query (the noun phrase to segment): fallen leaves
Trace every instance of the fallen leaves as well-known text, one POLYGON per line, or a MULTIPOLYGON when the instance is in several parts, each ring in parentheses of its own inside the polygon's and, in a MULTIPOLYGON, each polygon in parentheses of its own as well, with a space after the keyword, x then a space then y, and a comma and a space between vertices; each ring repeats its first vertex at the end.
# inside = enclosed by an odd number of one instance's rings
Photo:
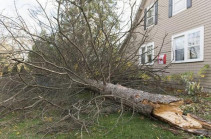
POLYGON ((140 119, 143 120, 144 120, 144 116, 141 116, 140 119))
POLYGON ((51 117, 46 117, 45 115, 44 120, 44 121, 48 122, 52 122, 53 120, 53 118, 51 117))
POLYGON ((16 135, 20 135, 20 132, 16 132, 16 135))

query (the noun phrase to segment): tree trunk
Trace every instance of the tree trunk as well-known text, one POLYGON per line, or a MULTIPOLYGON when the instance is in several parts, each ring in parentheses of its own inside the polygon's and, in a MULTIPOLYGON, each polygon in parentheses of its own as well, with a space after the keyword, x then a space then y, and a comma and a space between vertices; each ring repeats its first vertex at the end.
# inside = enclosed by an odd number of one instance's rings
POLYGON ((153 94, 146 92, 129 88, 124 87, 120 85, 116 85, 109 83, 105 85, 101 82, 94 81, 92 80, 88 80, 89 84, 93 87, 98 89, 98 91, 100 91, 102 95, 113 96, 111 97, 117 98, 114 100, 119 101, 120 99, 123 104, 135 109, 138 113, 141 113, 145 115, 152 116, 158 119, 166 122, 174 126, 183 130, 191 133, 200 135, 211 136, 211 123, 206 121, 202 120, 199 118, 190 114, 184 115, 183 116, 183 112, 179 107, 183 104, 183 100, 179 98, 172 96, 167 95, 153 94))

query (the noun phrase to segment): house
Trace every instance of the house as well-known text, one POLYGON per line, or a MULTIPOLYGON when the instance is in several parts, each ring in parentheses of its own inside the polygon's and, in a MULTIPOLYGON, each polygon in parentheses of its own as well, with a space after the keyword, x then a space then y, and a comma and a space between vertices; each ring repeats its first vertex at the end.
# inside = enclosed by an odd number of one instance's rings
MULTIPOLYGON (((149 38, 140 47, 140 54, 141 54, 139 63, 151 66, 155 68, 162 68, 166 66, 171 63, 167 70, 171 74, 183 73, 185 72, 192 71, 196 73, 203 67, 207 64, 211 65, 211 4, 211 0, 146 0, 142 0, 139 10, 136 16, 137 23, 140 19, 144 19, 143 23, 135 28, 134 32, 148 32, 149 38), (160 60, 153 62, 154 56, 159 53, 160 60)), ((206 75, 206 77, 202 81, 202 85, 206 89, 210 91, 211 89, 211 70, 209 70, 206 75)), ((140 45, 141 38, 143 38, 143 33, 133 34, 131 39, 137 44, 135 45, 140 45)))

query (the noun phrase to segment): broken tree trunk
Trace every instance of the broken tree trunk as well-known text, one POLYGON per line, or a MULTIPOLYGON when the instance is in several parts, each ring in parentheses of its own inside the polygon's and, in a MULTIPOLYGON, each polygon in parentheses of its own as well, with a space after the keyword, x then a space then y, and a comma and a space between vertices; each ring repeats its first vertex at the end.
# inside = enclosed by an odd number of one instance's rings
POLYGON ((130 107, 136 109, 134 110, 145 115, 152 116, 158 119, 166 122, 170 124, 187 132, 193 133, 194 134, 207 136, 211 136, 211 123, 205 121, 190 114, 184 115, 182 110, 180 108, 181 105, 183 105, 183 100, 179 98, 172 96, 167 95, 153 94, 146 92, 129 88, 121 86, 122 85, 116 85, 109 83, 105 85, 103 82, 98 81, 88 80, 89 84, 93 87, 98 89, 102 94, 102 95, 106 95, 114 97, 118 102, 121 98, 121 102, 130 107))

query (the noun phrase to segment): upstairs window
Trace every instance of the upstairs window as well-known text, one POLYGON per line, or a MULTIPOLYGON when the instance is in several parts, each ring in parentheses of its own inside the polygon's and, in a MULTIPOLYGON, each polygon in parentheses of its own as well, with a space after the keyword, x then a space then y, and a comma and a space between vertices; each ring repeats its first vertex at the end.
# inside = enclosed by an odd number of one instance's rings
POLYGON ((145 9, 144 16, 144 28, 145 30, 150 27, 157 24, 158 22, 158 1, 157 1, 145 9))
POLYGON ((155 19, 155 6, 154 5, 151 7, 147 8, 148 11, 146 17, 147 15, 146 22, 146 26, 149 27, 153 25, 154 25, 155 19))
POLYGON ((203 49, 204 51, 204 27, 200 27, 200 28, 195 29, 179 34, 172 37, 172 42, 173 50, 172 59, 174 63, 190 62, 203 61, 204 54, 203 49))
POLYGON ((177 14, 183 11, 192 7, 192 0, 169 0, 169 11, 168 15, 169 13, 169 18, 173 17, 172 16, 177 14))
POLYGON ((152 42, 153 43, 149 43, 145 45, 141 46, 140 51, 140 62, 141 64, 152 65, 154 62, 154 43, 152 42))
POLYGON ((187 7, 187 0, 173 0, 173 15, 174 15, 186 9, 187 7))

